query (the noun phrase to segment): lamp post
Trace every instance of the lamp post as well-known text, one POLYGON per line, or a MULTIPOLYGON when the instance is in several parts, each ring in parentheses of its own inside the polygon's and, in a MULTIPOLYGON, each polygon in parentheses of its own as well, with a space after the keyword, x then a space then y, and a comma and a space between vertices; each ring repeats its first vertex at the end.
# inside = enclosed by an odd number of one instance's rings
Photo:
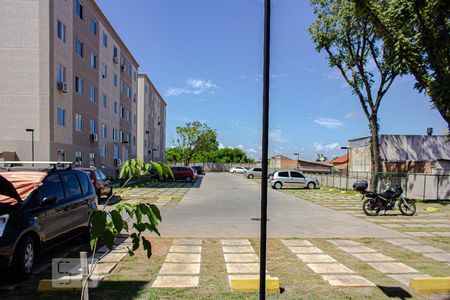
POLYGON ((293 154, 297 156, 297 169, 299 166, 299 157, 300 153, 295 153, 293 154))
POLYGON ((263 61, 263 92, 262 129, 262 149, 261 153, 262 159, 261 201, 260 240, 260 259, 259 290, 259 300, 266 300, 266 257, 267 235, 267 212, 268 162, 269 125, 269 111, 270 71, 270 26, 271 4, 271 0, 264 0, 264 38, 263 61))
MULTIPOLYGON (((31 142, 31 158, 34 163, 34 129, 28 128, 27 127, 26 132, 31 132, 32 139, 31 142)), ((31 165, 34 166, 34 164, 31 165)))
POLYGON ((348 190, 348 186, 349 172, 349 149, 351 148, 347 147, 341 147, 341 149, 346 150, 347 150, 347 154, 346 171, 346 190, 348 190))

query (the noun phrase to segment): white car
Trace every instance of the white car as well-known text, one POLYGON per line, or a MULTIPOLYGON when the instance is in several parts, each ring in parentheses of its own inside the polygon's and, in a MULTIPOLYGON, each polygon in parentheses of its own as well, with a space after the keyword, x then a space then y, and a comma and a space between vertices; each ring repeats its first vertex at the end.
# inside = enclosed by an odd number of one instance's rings
POLYGON ((229 172, 232 173, 244 173, 246 169, 243 167, 234 167, 232 168, 231 168, 229 172))

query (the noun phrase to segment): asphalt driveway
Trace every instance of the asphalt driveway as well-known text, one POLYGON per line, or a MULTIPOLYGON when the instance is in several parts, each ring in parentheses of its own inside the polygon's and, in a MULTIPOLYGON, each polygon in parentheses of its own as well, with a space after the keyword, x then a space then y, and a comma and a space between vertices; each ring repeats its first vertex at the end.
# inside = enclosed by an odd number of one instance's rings
MULTIPOLYGON (((161 235, 165 237, 198 237, 207 238, 230 237, 259 237, 259 221, 251 219, 260 217, 260 185, 241 176, 225 173, 208 173, 198 188, 192 188, 185 196, 178 206, 173 208, 161 208, 163 220, 160 227, 161 235)), ((311 238, 357 238, 404 237, 404 235, 392 230, 310 202, 273 190, 269 190, 268 199, 269 203, 268 208, 268 236, 276 238, 298 237, 311 238)))

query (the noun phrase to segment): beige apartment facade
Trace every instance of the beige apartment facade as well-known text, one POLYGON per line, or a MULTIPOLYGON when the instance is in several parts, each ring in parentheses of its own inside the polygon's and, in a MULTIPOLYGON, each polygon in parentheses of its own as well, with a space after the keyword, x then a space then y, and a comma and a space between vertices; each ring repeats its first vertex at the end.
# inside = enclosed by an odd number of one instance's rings
POLYGON ((137 158, 145 162, 154 161, 165 162, 166 138, 166 114, 167 104, 149 78, 146 74, 138 74, 138 106, 137 110, 138 116, 138 123, 137 127, 138 141, 137 145, 138 147, 137 158))
POLYGON ((31 160, 31 132, 25 129, 34 130, 34 160, 64 160, 73 161, 84 167, 95 166, 102 169, 109 175, 114 176, 122 161, 136 156, 138 151, 137 120, 138 94, 138 63, 99 8, 94 0, 34 0, 26 1, 4 0, 0 2, 0 57, 3 62, 3 71, 0 75, 0 109, 2 113, 0 124, 2 131, 0 138, 0 153, 14 153, 19 161, 31 160))

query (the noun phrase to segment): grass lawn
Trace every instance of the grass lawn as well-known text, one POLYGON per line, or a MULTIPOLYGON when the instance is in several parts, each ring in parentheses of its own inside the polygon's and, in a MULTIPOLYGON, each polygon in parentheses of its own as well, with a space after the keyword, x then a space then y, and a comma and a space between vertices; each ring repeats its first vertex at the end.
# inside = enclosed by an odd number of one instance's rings
MULTIPOLYGON (((207 239, 203 240, 200 284, 198 288, 180 289, 152 289, 151 285, 157 274, 166 256, 172 241, 168 239, 159 238, 153 240, 153 256, 149 261, 143 252, 138 251, 136 256, 126 258, 104 281, 99 288, 90 290, 91 299, 246 299, 258 299, 258 293, 238 293, 229 291, 227 275, 220 240, 216 239, 207 239)), ((377 285, 376 287, 356 288, 346 288, 332 287, 317 274, 313 272, 281 243, 280 239, 268 239, 268 263, 267 268, 270 275, 279 277, 285 291, 281 294, 270 294, 267 299, 425 299, 413 294, 410 290, 393 279, 379 272, 323 239, 309 239, 313 244, 338 261, 377 285)), ((361 243, 410 266, 424 273, 434 276, 450 276, 448 266, 426 258, 421 255, 377 239, 357 239, 361 243)), ((33 279, 11 295, 2 295, 2 299, 79 299, 79 293, 36 294, 37 279, 33 279)), ((259 243, 257 239, 250 239, 255 251, 259 254, 259 243)))

